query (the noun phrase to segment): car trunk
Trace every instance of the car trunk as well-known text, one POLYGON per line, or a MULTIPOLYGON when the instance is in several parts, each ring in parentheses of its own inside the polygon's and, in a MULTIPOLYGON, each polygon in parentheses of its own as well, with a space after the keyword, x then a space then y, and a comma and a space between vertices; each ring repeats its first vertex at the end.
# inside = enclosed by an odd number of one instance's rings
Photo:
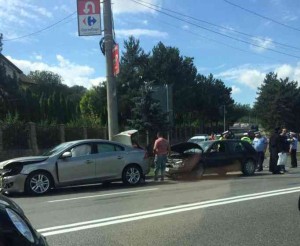
POLYGON ((128 146, 135 147, 139 147, 139 145, 137 141, 137 134, 138 130, 129 130, 116 134, 118 135, 113 136, 112 140, 116 142, 118 142, 128 146))

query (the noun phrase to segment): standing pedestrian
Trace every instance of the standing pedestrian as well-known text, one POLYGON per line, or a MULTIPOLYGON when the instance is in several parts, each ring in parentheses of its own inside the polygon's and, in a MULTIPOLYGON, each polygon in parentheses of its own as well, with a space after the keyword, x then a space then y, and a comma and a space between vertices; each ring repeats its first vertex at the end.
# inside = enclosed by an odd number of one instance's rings
POLYGON ((209 140, 215 140, 216 138, 214 132, 212 132, 209 138, 209 140))
POLYGON ((157 133, 157 138, 154 144, 153 152, 155 156, 154 162, 155 164, 155 176, 154 180, 157 181, 158 179, 158 175, 160 169, 161 172, 161 181, 165 180, 164 179, 166 165, 167 159, 167 155, 170 154, 170 146, 168 141, 164 138, 160 132, 157 133))
POLYGON ((291 162, 291 166, 292 168, 296 168, 297 166, 297 155, 296 157, 297 152, 297 148, 298 140, 296 136, 296 133, 292 132, 291 133, 291 139, 290 146, 291 162))
POLYGON ((283 156, 281 157, 283 161, 279 164, 281 173, 285 173, 286 171, 285 167, 287 163, 287 156, 289 152, 290 146, 290 144, 287 137, 287 129, 285 128, 283 128, 280 134, 279 139, 279 155, 283 156))
POLYGON ((257 152, 258 161, 257 170, 258 172, 263 171, 263 164, 265 157, 265 152, 267 148, 267 139, 263 136, 262 136, 260 132, 256 132, 255 135, 255 137, 252 143, 252 144, 254 148, 257 152))
POLYGON ((279 135, 280 127, 276 127, 278 128, 275 128, 273 133, 270 138, 269 143, 270 160, 269 161, 269 171, 273 173, 274 174, 279 174, 280 172, 280 170, 278 166, 277 167, 279 148, 279 135))

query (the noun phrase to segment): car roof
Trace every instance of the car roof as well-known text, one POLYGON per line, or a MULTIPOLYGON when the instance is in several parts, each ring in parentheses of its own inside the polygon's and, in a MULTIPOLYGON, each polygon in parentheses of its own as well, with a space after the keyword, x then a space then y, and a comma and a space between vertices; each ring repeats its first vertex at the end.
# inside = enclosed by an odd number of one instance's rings
POLYGON ((65 142, 63 143, 74 144, 86 143, 93 142, 109 143, 114 144, 123 145, 123 144, 118 142, 102 139, 83 139, 81 140, 77 140, 65 142))

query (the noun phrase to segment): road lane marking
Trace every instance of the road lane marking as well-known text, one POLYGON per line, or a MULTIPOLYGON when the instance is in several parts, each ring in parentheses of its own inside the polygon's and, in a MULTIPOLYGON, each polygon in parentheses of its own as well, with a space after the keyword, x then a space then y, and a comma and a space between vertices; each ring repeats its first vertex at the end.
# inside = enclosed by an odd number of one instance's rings
POLYGON ((144 192, 157 190, 160 188, 153 188, 149 189, 145 189, 135 190, 120 192, 109 193, 97 195, 86 196, 80 197, 71 198, 55 200, 47 201, 49 203, 61 202, 65 201, 69 201, 83 199, 99 197, 103 197, 108 196, 118 195, 134 193, 144 192))
POLYGON ((182 205, 166 208, 159 209, 118 216, 89 221, 75 223, 66 225, 56 226, 47 228, 37 230, 45 236, 49 236, 71 232, 83 230, 100 227, 116 224, 139 220, 160 216, 194 210, 204 208, 223 205, 245 201, 265 198, 269 197, 282 195, 300 192, 300 187, 295 187, 293 188, 283 189, 244 195, 226 198, 207 201, 189 204, 182 205))

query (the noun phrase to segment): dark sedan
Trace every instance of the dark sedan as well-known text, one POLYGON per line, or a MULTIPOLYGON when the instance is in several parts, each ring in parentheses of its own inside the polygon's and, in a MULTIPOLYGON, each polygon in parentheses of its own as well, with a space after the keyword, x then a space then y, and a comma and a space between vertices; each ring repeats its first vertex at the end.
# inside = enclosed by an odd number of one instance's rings
POLYGON ((217 141, 206 141, 198 144, 190 142, 173 145, 171 148, 172 153, 168 161, 166 169, 166 175, 172 178, 184 177, 199 178, 204 174, 217 173, 224 176, 227 172, 237 171, 241 171, 244 175, 249 176, 254 174, 257 164, 257 154, 254 148, 247 142, 239 140, 221 140, 217 141))
POLYGON ((10 199, 0 194, 0 246, 48 246, 46 239, 35 230, 32 226, 29 221, 26 217, 22 209, 14 202, 10 199))

